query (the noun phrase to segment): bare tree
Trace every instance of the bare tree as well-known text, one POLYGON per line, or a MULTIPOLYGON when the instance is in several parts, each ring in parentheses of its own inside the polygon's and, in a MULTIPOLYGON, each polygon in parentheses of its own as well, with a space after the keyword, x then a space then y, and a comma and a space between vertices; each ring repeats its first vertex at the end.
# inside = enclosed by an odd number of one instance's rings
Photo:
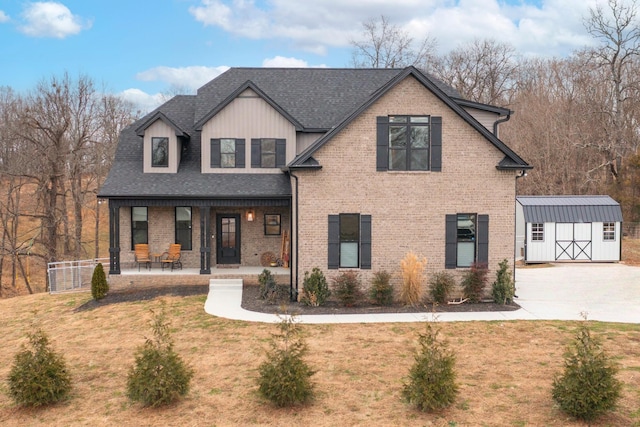
POLYGON ((390 23, 387 17, 382 14, 379 20, 371 19, 362 24, 363 30, 362 37, 358 40, 352 40, 352 65, 357 68, 398 68, 411 65, 423 66, 434 53, 437 42, 434 38, 426 37, 416 46, 412 37, 398 26, 390 23))
POLYGON ((600 150, 604 157, 602 165, 608 168, 613 179, 617 182, 621 182, 619 174, 623 158, 629 154, 637 152, 639 141, 636 125, 638 118, 636 103, 640 94, 640 27, 637 18, 637 0, 624 2, 617 0, 608 0, 606 9, 599 5, 591 9, 589 16, 584 22, 586 29, 601 44, 595 48, 585 51, 590 61, 604 71, 601 85, 607 91, 598 103, 594 103, 594 115, 600 115, 604 132, 601 140, 591 142, 600 150))
POLYGON ((455 49, 448 54, 430 63, 428 70, 438 78, 456 89, 463 98, 482 103, 497 105, 508 105, 515 87, 515 81, 519 64, 515 49, 512 45, 488 39, 483 40, 477 39, 472 42, 455 49))

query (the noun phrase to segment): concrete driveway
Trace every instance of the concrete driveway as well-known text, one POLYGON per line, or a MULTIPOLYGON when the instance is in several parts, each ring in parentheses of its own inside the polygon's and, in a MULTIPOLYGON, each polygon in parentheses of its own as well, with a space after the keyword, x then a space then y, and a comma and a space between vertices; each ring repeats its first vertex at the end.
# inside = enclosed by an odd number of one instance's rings
POLYGON ((632 323, 640 323, 640 267, 633 267, 621 264, 597 264, 577 263, 575 264, 554 264, 549 267, 529 267, 516 269, 516 302, 534 319, 547 319, 568 320, 581 319, 580 313, 586 313, 589 320, 632 323))

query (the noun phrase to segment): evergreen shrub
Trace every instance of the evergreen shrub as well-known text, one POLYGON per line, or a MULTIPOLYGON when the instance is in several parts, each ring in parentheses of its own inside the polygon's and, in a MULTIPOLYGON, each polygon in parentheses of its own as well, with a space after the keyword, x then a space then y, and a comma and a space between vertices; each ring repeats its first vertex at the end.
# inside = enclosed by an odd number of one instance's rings
POLYGON ((445 272, 437 272, 432 275, 429 281, 429 291, 433 302, 440 304, 446 304, 456 284, 455 279, 452 274, 445 272))
POLYGON ((323 305, 331 294, 331 292, 328 286, 327 281, 323 273, 318 267, 313 267, 311 274, 306 270, 303 281, 303 290, 300 302, 308 306, 319 306, 323 305))
POLYGON ((499 269, 496 274, 496 279, 492 285, 492 296, 495 303, 504 305, 512 303, 515 293, 515 285, 511 277, 511 272, 508 264, 508 260, 505 259, 499 263, 499 269))
POLYGON ((349 307, 356 305, 358 301, 362 299, 361 282, 356 271, 347 271, 342 273, 333 279, 334 283, 334 291, 337 298, 341 303, 343 305, 349 307))
POLYGON ((393 286, 390 284, 391 274, 383 270, 375 272, 371 284, 369 295, 373 302, 378 305, 389 306, 393 304, 393 286))
POLYGON ((94 269, 91 282, 91 293, 94 300, 99 300, 105 298, 109 290, 108 284, 102 263, 98 263, 94 269))

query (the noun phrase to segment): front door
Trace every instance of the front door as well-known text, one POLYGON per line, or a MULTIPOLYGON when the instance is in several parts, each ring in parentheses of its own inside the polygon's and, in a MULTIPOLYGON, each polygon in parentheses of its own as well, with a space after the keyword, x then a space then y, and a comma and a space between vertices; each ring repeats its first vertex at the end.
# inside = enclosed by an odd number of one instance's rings
POLYGON ((217 231, 216 236, 216 242, 217 264, 240 264, 240 214, 218 214, 216 217, 217 231))

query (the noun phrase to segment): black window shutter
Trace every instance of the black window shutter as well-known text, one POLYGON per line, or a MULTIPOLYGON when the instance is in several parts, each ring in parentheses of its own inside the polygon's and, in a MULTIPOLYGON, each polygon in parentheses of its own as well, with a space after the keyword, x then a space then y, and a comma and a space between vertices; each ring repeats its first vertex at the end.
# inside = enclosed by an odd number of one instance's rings
POLYGON ((384 171, 388 170, 389 156, 389 121, 387 116, 379 116, 377 118, 376 157, 376 167, 377 171, 384 171))
POLYGON ((235 148, 236 168, 244 168, 245 166, 245 139, 237 139, 236 141, 235 148))
POLYGON ((254 168, 260 168, 261 166, 261 140, 259 139, 251 139, 251 167, 254 168))
POLYGON ((329 215, 328 220, 328 269, 339 269, 339 257, 340 253, 339 249, 340 243, 340 235, 339 215, 329 215))
POLYGON ((284 167, 286 163, 286 140, 284 139, 276 139, 276 167, 284 167))
POLYGON ((445 269, 455 269, 457 265, 457 215, 454 214, 450 215, 446 215, 445 240, 445 269))
POLYGON ((478 247, 477 262, 483 264, 488 265, 488 256, 489 234, 489 215, 478 215, 478 233, 477 231, 478 247))
POLYGON ((361 215, 360 224, 361 229, 360 232, 360 269, 371 269, 371 223, 372 219, 371 215, 361 215))
POLYGON ((211 139, 210 143, 211 153, 211 157, 210 168, 221 168, 221 154, 220 149, 221 151, 220 139, 211 139))
POLYGON ((440 172, 442 168, 442 117, 433 117, 432 115, 431 120, 431 171, 440 172))

